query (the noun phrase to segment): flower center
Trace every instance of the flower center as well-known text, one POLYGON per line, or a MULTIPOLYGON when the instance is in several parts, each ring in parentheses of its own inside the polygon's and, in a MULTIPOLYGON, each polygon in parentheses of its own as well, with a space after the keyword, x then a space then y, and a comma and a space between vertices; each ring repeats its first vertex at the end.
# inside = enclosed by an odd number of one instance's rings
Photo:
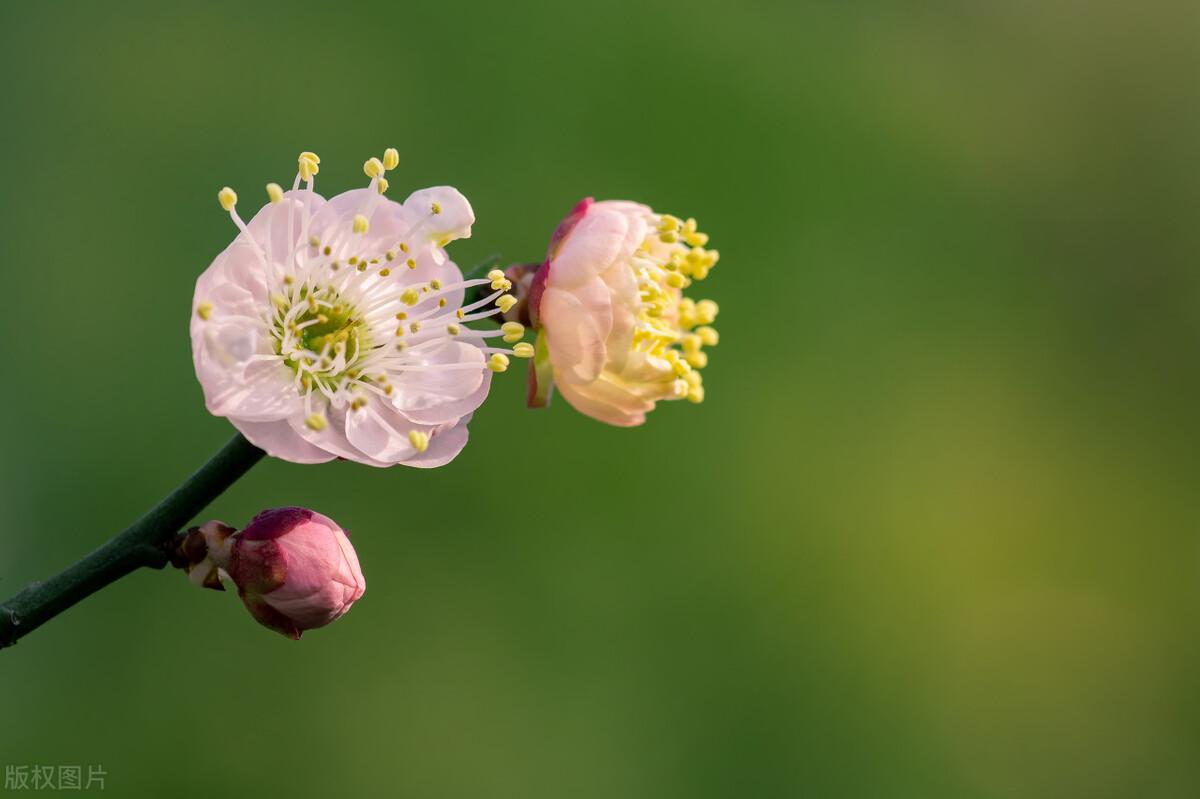
POLYGON ((283 298, 276 304, 279 308, 272 330, 276 353, 284 357, 284 363, 296 373, 305 390, 315 386, 334 389, 347 377, 357 377, 354 367, 370 349, 369 329, 354 307, 330 287, 301 288, 294 302, 283 298))

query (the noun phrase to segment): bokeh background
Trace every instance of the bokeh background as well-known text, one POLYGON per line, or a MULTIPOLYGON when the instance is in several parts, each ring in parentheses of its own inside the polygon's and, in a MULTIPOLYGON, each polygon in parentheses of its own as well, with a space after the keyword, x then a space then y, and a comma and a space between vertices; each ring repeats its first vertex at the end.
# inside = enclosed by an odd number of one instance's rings
POLYGON ((607 429, 559 403, 544 413, 525 410, 520 372, 498 378, 462 457, 439 471, 262 463, 204 514, 239 525, 262 507, 298 503, 320 508, 353 532, 370 588, 348 617, 295 643, 255 626, 234 596, 194 590, 179 573, 140 572, 85 602, 0 655, 0 764, 102 764, 111 796, 707 797, 1193 797, 1200 793, 1200 527, 1197 522, 1200 373, 1200 17, 1188 2, 641 2, 465 3, 4 3, 0 8, 0 331, 7 359, 0 452, 0 596, 57 571, 136 517, 227 440, 231 426, 206 414, 188 355, 187 322, 194 279, 233 236, 214 194, 227 183, 251 206, 267 181, 289 182, 302 148, 323 156, 318 188, 331 193, 362 183, 362 160, 393 145, 403 153, 392 194, 443 182, 461 187, 479 215, 474 237, 451 250, 463 266, 496 252, 514 260, 539 258, 553 224, 582 196, 633 198, 700 221, 724 256, 704 288, 722 307, 703 405, 666 404, 639 430, 607 429))

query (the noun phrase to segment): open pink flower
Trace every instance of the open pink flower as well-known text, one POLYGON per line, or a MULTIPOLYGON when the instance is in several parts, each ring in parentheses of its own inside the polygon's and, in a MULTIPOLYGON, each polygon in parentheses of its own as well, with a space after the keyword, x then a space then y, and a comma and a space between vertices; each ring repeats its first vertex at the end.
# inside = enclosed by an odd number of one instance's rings
POLYGON ((640 425, 659 400, 686 398, 694 402, 703 401, 704 391, 699 371, 708 362, 703 347, 717 344, 718 336, 712 325, 718 309, 711 300, 694 301, 682 295, 685 288, 706 277, 718 258, 717 251, 704 249, 708 236, 696 230, 696 222, 656 213, 644 205, 625 201, 593 202, 590 198, 580 202, 554 231, 547 259, 538 270, 529 292, 529 314, 540 335, 531 372, 530 405, 545 405, 554 385, 574 408, 598 420, 621 426, 640 425))
POLYGON ((504 351, 487 347, 485 338, 501 333, 471 330, 465 323, 500 312, 493 306, 504 290, 463 308, 464 290, 490 280, 466 281, 442 248, 452 240, 469 236, 474 217, 470 204, 454 187, 420 189, 401 204, 385 198, 386 173, 399 159, 392 149, 382 159, 372 158, 364 166, 370 185, 326 200, 312 190, 319 159, 304 152, 291 192, 268 184, 269 202, 246 224, 236 212, 236 195, 226 187, 218 197, 241 231, 197 281, 191 324, 193 359, 209 412, 228 418, 250 441, 274 456, 299 463, 317 463, 339 457, 371 465, 439 466, 451 460, 466 444, 469 417, 487 396, 492 371, 502 371, 504 351))
POLYGON ((304 631, 324 626, 342 616, 365 593, 365 582, 356 553, 344 531, 329 518, 306 508, 286 507, 262 511, 240 533, 215 520, 193 529, 183 543, 182 551, 192 581, 205 587, 221 589, 220 575, 233 581, 245 606, 259 623, 297 640, 304 631))

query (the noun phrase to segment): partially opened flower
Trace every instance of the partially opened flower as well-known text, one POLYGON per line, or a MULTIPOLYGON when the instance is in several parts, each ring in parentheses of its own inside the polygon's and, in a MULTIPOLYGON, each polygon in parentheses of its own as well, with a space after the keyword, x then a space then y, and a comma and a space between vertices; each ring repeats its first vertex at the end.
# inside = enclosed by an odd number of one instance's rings
POLYGON ((503 332, 472 330, 466 323, 498 313, 514 301, 502 276, 467 281, 443 249, 451 241, 469 236, 474 216, 468 200, 453 187, 417 190, 401 204, 385 198, 386 171, 396 166, 399 156, 390 148, 381 159, 371 158, 364 166, 370 185, 325 200, 312 189, 320 160, 312 153, 302 153, 291 192, 269 183, 269 202, 245 224, 236 210, 237 195, 225 187, 218 198, 241 232, 197 281, 191 325, 193 359, 209 411, 228 418, 250 441, 277 458, 312 464, 339 457, 371 465, 439 466, 451 460, 466 444, 468 419, 488 394, 491 372, 505 370, 511 350, 489 347, 485 339, 503 332), (493 293, 463 307, 465 289, 490 282, 493 293))
POLYGON ((658 213, 643 205, 624 201, 593 202, 590 198, 579 203, 554 232, 546 261, 540 266, 529 289, 529 317, 539 330, 536 356, 530 372, 530 405, 545 405, 554 385, 574 408, 601 421, 620 426, 640 425, 659 400, 685 398, 698 403, 705 398, 699 370, 708 363, 703 347, 717 344, 718 336, 712 325, 719 309, 711 300, 694 301, 682 293, 696 281, 705 279, 718 258, 718 251, 705 249, 708 237, 696 229, 696 222, 658 213))
POLYGON ((303 631, 323 626, 342 616, 365 592, 365 583, 356 554, 345 532, 329 518, 306 508, 286 507, 262 511, 241 532, 214 520, 190 531, 180 544, 178 565, 187 570, 191 579, 200 586, 222 590, 221 576, 231 579, 247 609, 262 625, 298 640, 303 631))

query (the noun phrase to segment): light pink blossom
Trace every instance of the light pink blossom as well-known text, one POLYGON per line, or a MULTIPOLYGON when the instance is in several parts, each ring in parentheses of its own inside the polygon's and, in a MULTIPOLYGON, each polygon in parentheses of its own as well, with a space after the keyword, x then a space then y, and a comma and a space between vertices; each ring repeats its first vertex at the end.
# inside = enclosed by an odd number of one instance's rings
POLYGON ((717 251, 703 248, 709 238, 697 230, 695 221, 656 213, 645 205, 624 201, 594 202, 589 198, 578 204, 553 233, 546 261, 539 267, 529 290, 529 314, 540 333, 530 375, 530 405, 545 405, 553 385, 576 410, 618 427, 640 425, 659 400, 685 398, 698 403, 705 397, 699 370, 708 363, 703 347, 718 343, 712 323, 719 309, 709 299, 696 302, 684 296, 682 291, 707 276, 719 257, 717 251))
POLYGON ((465 280, 443 248, 451 241, 469 236, 474 217, 469 201, 453 187, 435 187, 414 192, 402 204, 385 198, 386 172, 399 158, 392 149, 381 160, 372 157, 364 166, 370 185, 326 200, 312 188, 319 161, 313 153, 302 154, 291 192, 269 183, 269 202, 246 224, 239 218, 233 191, 224 188, 218 197, 241 231, 197 281, 191 323, 193 360, 209 412, 228 418, 246 438, 275 457, 301 463, 318 463, 338 457, 376 466, 438 467, 455 457, 467 442, 467 422, 488 394, 491 372, 500 370, 503 350, 488 347, 486 339, 501 332, 472 330, 466 323, 500 312, 493 305, 505 296, 502 289, 463 308, 465 290, 490 280, 465 280))

